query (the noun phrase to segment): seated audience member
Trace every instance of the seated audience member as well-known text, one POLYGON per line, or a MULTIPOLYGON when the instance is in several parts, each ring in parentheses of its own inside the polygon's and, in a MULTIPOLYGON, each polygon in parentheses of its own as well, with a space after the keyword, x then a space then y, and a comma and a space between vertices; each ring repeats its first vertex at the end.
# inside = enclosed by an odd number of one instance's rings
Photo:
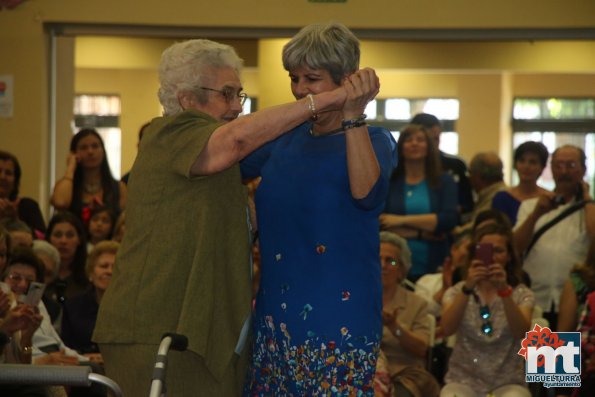
POLYGON ((66 169, 64 176, 56 183, 50 202, 56 209, 61 211, 68 210, 81 219, 84 224, 88 224, 91 210, 98 206, 107 206, 118 212, 124 209, 126 201, 126 186, 124 182, 119 182, 112 177, 103 140, 97 131, 89 128, 85 128, 76 133, 71 140, 66 169))
MULTIPOLYGON (((0 347, 0 351, 3 357, 3 362, 16 363, 31 363, 32 341, 33 335, 39 326, 42 319, 33 306, 26 304, 17 304, 17 297, 28 292, 30 276, 27 273, 27 266, 22 264, 18 261, 11 261, 6 264, 6 269, 2 272, 2 276, 0 286, 0 331, 10 338, 6 346, 0 347)), ((16 249, 16 256, 20 255, 20 250, 16 249)))
POLYGON ((17 219, 5 219, 2 223, 5 229, 9 232, 11 239, 11 243, 13 247, 20 247, 31 248, 33 241, 34 237, 31 228, 25 223, 17 219))
POLYGON ((546 147, 540 142, 529 141, 521 144, 515 149, 513 158, 514 164, 519 180, 518 185, 500 191, 495 194, 492 200, 492 208, 500 211, 507 215, 512 225, 516 225, 518 210, 522 201, 537 197, 547 191, 536 184, 546 166, 549 155, 546 147))
POLYGON ((572 270, 569 278, 565 284, 560 299, 558 325, 558 332, 581 332, 582 363, 581 368, 581 385, 580 389, 564 388, 558 388, 557 395, 571 395, 577 397, 590 397, 595 395, 595 240, 592 240, 587 257, 584 264, 576 265, 572 270))
POLYGON ((109 240, 112 238, 112 234, 114 229, 114 225, 116 221, 116 215, 114 211, 107 207, 97 207, 92 210, 87 231, 87 251, 89 252, 92 250, 93 246, 102 241, 109 240))
POLYGON ((46 230, 45 222, 39 206, 37 202, 30 198, 24 197, 19 197, 19 191, 21 175, 21 169, 18 160, 13 154, 0 150, 0 220, 7 219, 18 219, 24 222, 39 237, 43 236, 46 230))
POLYGON ((101 299, 110 282, 114 263, 119 244, 114 241, 102 241, 95 246, 88 256, 86 270, 88 276, 93 286, 86 292, 65 302, 62 320, 61 335, 63 340, 67 345, 90 358, 94 362, 103 363, 97 346, 91 340, 101 299))
POLYGON ((121 243, 124 236, 126 220, 126 211, 124 210, 118 216, 114 226, 113 232, 113 236, 112 238, 113 240, 121 243))
POLYGON ((446 257, 442 267, 439 272, 425 275, 420 278, 416 283, 415 288, 415 293, 425 299, 428 303, 428 311, 438 318, 440 316, 442 305, 442 298, 445 291, 458 281, 458 275, 454 273, 468 262, 468 250, 471 239, 471 231, 466 231, 456 236, 450 248, 450 256, 446 257))
MULTIPOLYGON (((16 304, 16 297, 8 285, 1 283, 0 290, 0 364, 31 364, 32 340, 32 336, 40 324, 42 319, 40 315, 33 306, 22 304, 16 304)), ((16 385, 0 384, 0 396, 15 397, 47 397, 46 388, 40 386, 30 385, 16 385)), ((18 269, 16 269, 9 275, 13 278, 18 278, 18 269)))
POLYGON ((55 214, 51 219, 49 223, 46 238, 49 242, 57 248, 60 254, 60 266, 57 279, 46 287, 51 297, 62 304, 65 299, 81 294, 87 289, 89 282, 85 274, 85 267, 87 252, 85 232, 82 223, 76 216, 66 211, 55 214))
POLYGON ((11 247, 11 243, 9 234, 7 230, 0 224, 0 275, 2 275, 10 255, 11 247))
MULTIPOLYGON (((471 160, 469 169, 470 175, 470 181, 473 188, 477 195, 477 197, 471 217, 471 222, 473 222, 479 213, 487 209, 491 208, 493 198, 496 193, 506 189, 506 185, 503 181, 503 165, 502 161, 496 153, 492 152, 483 152, 475 155, 471 160)), ((465 227, 470 227, 469 222, 465 227)))
POLYGON ((441 322, 442 331, 447 336, 456 334, 456 341, 450 358, 448 371, 445 377, 445 386, 440 393, 441 397, 470 397, 492 395, 496 397, 503 396, 531 396, 524 381, 524 359, 517 354, 520 348, 520 342, 530 328, 534 299, 533 292, 521 282, 522 278, 520 263, 513 248, 511 229, 505 226, 496 224, 490 224, 474 231, 469 255, 470 261, 465 279, 449 289, 444 295, 441 322), (491 244, 491 260, 487 255, 476 256, 476 251, 485 252, 477 248, 477 244, 491 244))
POLYGON ((519 209, 514 235, 517 250, 524 253, 523 267, 532 279, 531 289, 535 292, 537 305, 543 309, 543 317, 548 320, 551 329, 556 331, 559 299, 564 284, 571 269, 578 263, 584 263, 591 241, 595 236, 595 203, 590 195, 589 187, 583 180, 586 173, 586 154, 580 147, 565 145, 556 149, 552 154, 551 169, 555 185, 554 192, 546 192, 536 198, 523 201, 519 209))
POLYGON ((35 308, 29 305, 15 303, 15 295, 9 290, 5 290, 3 287, 0 291, 0 333, 9 338, 5 345, 0 347, 0 363, 8 363, 31 364, 32 340, 32 336, 40 324, 42 319, 41 315, 36 312, 35 308))
MULTIPOLYGON (((40 323, 33 334, 31 347, 32 363, 36 365, 88 365, 89 359, 66 346, 53 327, 48 313, 42 301, 40 301, 37 307, 40 318, 40 323)), ((43 278, 43 265, 31 249, 21 249, 13 253, 5 272, 4 282, 9 285, 12 291, 17 295, 25 293, 28 289, 31 282, 35 281, 40 282, 43 278)), ((94 384, 90 387, 74 387, 70 389, 69 396, 74 397, 84 396, 88 397, 105 396, 106 392, 104 386, 94 384)))
MULTIPOLYGON (((442 170, 452 176, 457 185, 458 197, 458 208, 461 215, 461 219, 467 218, 467 214, 470 214, 474 205, 472 188, 470 184, 467 166, 463 160, 457 156, 449 154, 439 150, 440 161, 442 170)), ((418 113, 411 120, 411 124, 421 124, 425 128, 429 135, 435 142, 435 147, 440 148, 440 136, 442 132, 442 125, 436 116, 426 113, 418 113)))
POLYGON ((395 233, 406 239, 413 254, 413 264, 408 278, 414 282, 424 274, 433 273, 448 255, 449 245, 448 235, 458 223, 457 190, 453 177, 441 171, 438 152, 434 141, 421 125, 408 125, 401 132, 397 145, 399 162, 391 177, 385 208, 380 217, 381 228, 395 233))
MULTIPOLYGON (((57 279, 60 266, 60 254, 56 247, 55 247, 45 240, 34 240, 33 245, 33 251, 43 264, 44 270, 44 274, 43 283, 47 286, 53 284, 57 279)), ((52 323, 55 328, 59 329, 60 324, 59 322, 62 309, 61 304, 51 297, 47 288, 45 289, 42 300, 50 316, 52 323)))
MULTIPOLYGON (((62 349, 67 349, 62 342, 52 326, 46 309, 41 301, 38 306, 39 312, 43 318, 39 327, 33 335, 32 342, 32 362, 35 364, 77 364, 78 362, 75 352, 71 351, 68 357, 62 349)), ((38 282, 42 280, 43 276, 43 266, 40 261, 31 249, 22 248, 14 251, 8 264, 5 271, 3 280, 11 289, 16 296, 22 295, 27 293, 30 283, 35 281, 38 282)))
POLYGON ((440 388, 437 382, 425 368, 429 337, 429 322, 426 302, 421 298, 401 285, 411 265, 411 253, 405 240, 397 235, 389 232, 380 232, 380 255, 382 266, 383 304, 383 333, 381 345, 381 349, 386 356, 390 378, 393 384, 395 395, 399 396, 430 397, 437 396, 440 388))

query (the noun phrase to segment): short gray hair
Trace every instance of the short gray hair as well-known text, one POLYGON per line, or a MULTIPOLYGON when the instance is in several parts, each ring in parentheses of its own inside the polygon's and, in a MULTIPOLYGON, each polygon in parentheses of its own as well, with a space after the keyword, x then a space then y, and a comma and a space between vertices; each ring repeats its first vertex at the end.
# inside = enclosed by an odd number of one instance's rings
POLYGON ((218 68, 232 67, 239 75, 243 62, 231 46, 204 39, 196 39, 173 44, 162 53, 159 70, 160 87, 158 93, 159 100, 164 109, 164 115, 170 115, 178 113, 183 110, 178 101, 178 94, 184 92, 192 92, 200 103, 206 103, 208 94, 199 88, 205 85, 208 80, 207 68, 218 68))
POLYGON ((379 236, 380 240, 380 243, 387 243, 391 244, 400 250, 400 258, 399 258, 405 269, 405 276, 409 271, 412 264, 412 255, 406 240, 398 235, 392 232, 385 231, 381 231, 379 236))
POLYGON ((59 252, 57 248, 48 242, 44 240, 34 240, 32 247, 34 253, 38 256, 41 254, 46 256, 55 264, 53 278, 57 278, 60 267, 61 261, 59 252))
POLYGON ((325 25, 319 24, 308 25, 300 30, 283 48, 282 58, 284 68, 289 71, 305 65, 313 69, 323 69, 328 70, 335 84, 340 84, 344 77, 358 70, 360 58, 359 42, 355 35, 344 25, 339 23, 330 23, 325 25))

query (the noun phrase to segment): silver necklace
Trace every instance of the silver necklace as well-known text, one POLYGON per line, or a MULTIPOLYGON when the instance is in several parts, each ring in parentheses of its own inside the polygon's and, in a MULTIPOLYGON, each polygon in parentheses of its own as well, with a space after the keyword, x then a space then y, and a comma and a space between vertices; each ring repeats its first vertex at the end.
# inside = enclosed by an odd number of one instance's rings
POLYGON ((92 184, 85 183, 84 186, 84 191, 89 194, 94 194, 98 193, 101 189, 102 187, 100 183, 96 183, 92 184))

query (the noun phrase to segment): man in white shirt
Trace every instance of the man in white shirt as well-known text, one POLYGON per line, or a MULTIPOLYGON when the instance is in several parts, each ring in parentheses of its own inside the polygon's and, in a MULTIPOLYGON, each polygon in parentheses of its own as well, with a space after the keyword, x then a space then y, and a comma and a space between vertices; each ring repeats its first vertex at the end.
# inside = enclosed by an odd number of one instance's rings
MULTIPOLYGON (((549 320, 552 329, 556 328, 559 298, 563 285, 573 266, 584 261, 591 241, 595 233, 595 205, 588 202, 585 206, 565 217, 546 231, 535 243, 526 254, 523 266, 531 278, 532 283, 531 288, 535 292, 536 302, 544 311, 544 317, 549 320)), ((552 174, 556 184, 554 191, 533 199, 523 201, 519 209, 517 222, 514 235, 515 243, 519 253, 525 252, 529 247, 534 234, 542 227, 568 208, 584 200, 591 200, 588 186, 583 180, 586 170, 586 156, 581 148, 569 144, 559 148, 553 153, 551 164, 552 174)))

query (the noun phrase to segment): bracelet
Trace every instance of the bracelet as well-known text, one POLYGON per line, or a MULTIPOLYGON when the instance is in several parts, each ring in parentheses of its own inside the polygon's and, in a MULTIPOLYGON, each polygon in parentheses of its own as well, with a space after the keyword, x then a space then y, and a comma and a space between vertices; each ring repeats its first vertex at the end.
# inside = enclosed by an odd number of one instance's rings
POLYGON ((356 118, 348 120, 342 120, 341 126, 343 130, 346 130, 350 129, 367 125, 365 121, 367 115, 363 114, 356 118))
POLYGON ((401 337, 402 335, 402 330, 398 327, 397 327, 394 332, 394 335, 397 337, 401 337))
POLYGON ((22 354, 32 354, 33 350, 32 346, 25 346, 21 347, 22 354))
POLYGON ((318 112, 317 114, 314 98, 312 94, 308 94, 307 97, 309 101, 308 106, 309 111, 310 109, 311 115, 311 120, 316 121, 318 118, 318 112))
POLYGON ((463 284, 462 289, 463 294, 468 295, 472 295, 474 292, 474 288, 468 288, 464 285, 463 284))
POLYGON ((502 298, 504 298, 508 297, 512 295, 513 291, 512 287, 509 284, 506 288, 497 291, 497 295, 502 298))

